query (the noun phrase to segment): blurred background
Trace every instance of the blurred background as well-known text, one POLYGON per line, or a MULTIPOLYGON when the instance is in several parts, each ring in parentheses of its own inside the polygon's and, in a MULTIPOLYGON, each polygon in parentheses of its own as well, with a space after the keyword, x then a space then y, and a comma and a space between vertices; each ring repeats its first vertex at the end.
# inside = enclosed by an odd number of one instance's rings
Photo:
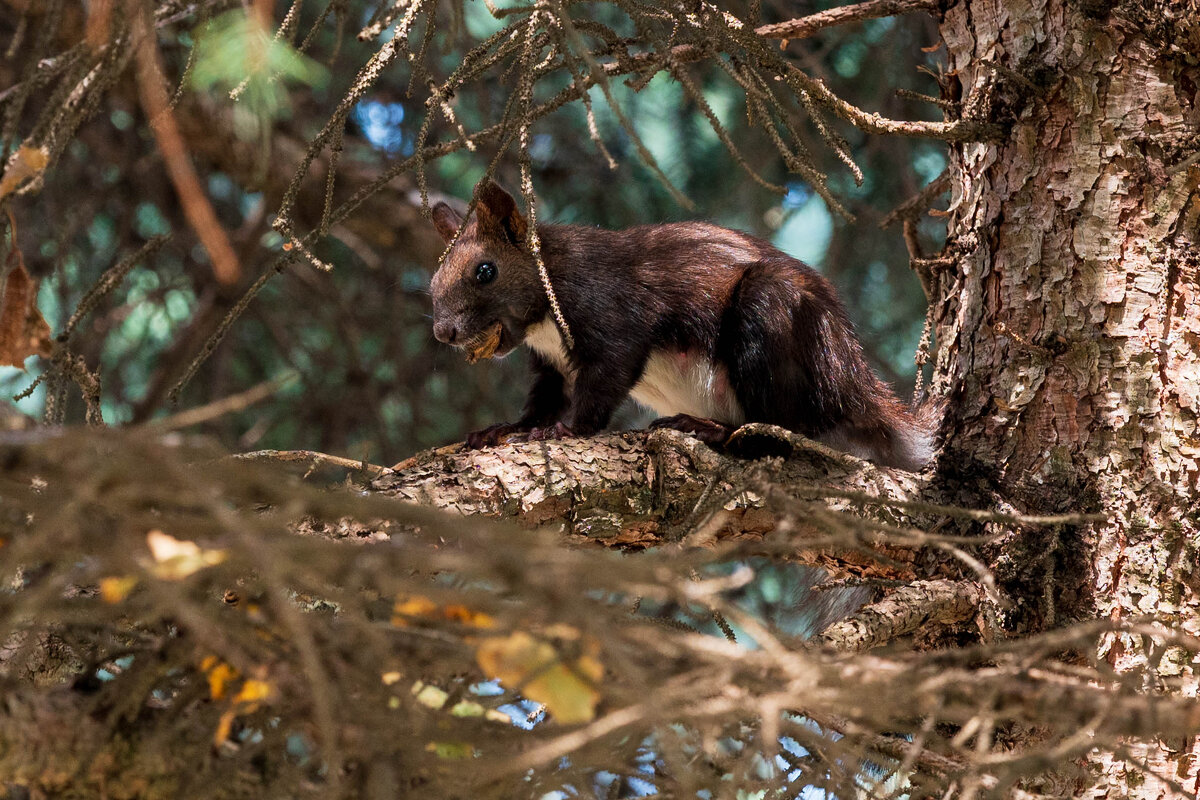
MULTIPOLYGON (((181 6, 171 23, 158 26, 158 44, 178 126, 205 191, 238 256, 242 271, 237 285, 220 285, 181 207, 143 110, 133 69, 124 69, 52 143, 57 152, 40 190, 11 199, 16 245, 39 286, 38 305, 55 334, 103 274, 159 234, 172 234, 167 244, 136 264, 78 323, 69 346, 101 380, 100 409, 108 425, 140 424, 279 381, 271 397, 194 426, 234 449, 312 449, 388 465, 418 450, 459 440, 467 430, 517 417, 526 387, 524 354, 471 366, 431 336, 427 286, 443 247, 423 212, 417 178, 402 172, 313 247, 329 272, 302 259, 275 270, 284 242, 270 225, 308 144, 330 117, 380 42, 355 38, 377 8, 351 1, 298 7, 290 23, 294 47, 272 63, 273 79, 229 97, 247 73, 241 5, 181 6), (217 342, 223 321, 256 281, 268 278, 217 342)), ((847 126, 841 130, 865 176, 861 187, 828 151, 812 153, 855 222, 834 215, 806 183, 788 172, 765 133, 749 124, 741 88, 711 66, 691 73, 750 167, 787 190, 782 195, 761 187, 732 157, 701 111, 674 80, 660 74, 637 92, 617 81, 614 96, 665 174, 696 206, 683 209, 647 167, 598 89, 590 94, 599 133, 618 165, 611 170, 590 137, 583 105, 572 103, 534 124, 530 151, 540 219, 610 227, 703 218, 760 235, 820 270, 837 285, 877 371, 906 398, 914 383, 913 353, 922 329, 926 303, 898 227, 880 229, 884 216, 943 171, 945 144, 934 141, 862 135, 847 126)), ((444 79, 468 50, 501 26, 481 2, 447 3, 418 81, 401 58, 353 105, 337 155, 331 201, 340 203, 414 150, 427 114, 425 81, 444 79)), ((936 97, 939 53, 926 51, 938 40, 932 19, 916 14, 824 30, 813 38, 785 43, 790 58, 858 107, 896 119, 941 119, 938 107, 896 92, 897 86, 936 97)), ((0 0, 0 105, 6 158, 38 126, 64 125, 44 118, 47 107, 63 99, 45 61, 80 49, 96 16, 75 3, 0 0)), ((21 368, 0 367, 7 428, 45 417, 73 424, 85 420, 85 404, 77 388, 44 383, 16 401, 47 365, 35 356, 21 368)), ((497 152, 456 152, 426 165, 429 196, 467 198, 497 152)), ((512 87, 511 75, 485 75, 453 101, 458 120, 469 132, 495 122, 512 87)), ((300 186, 292 219, 305 231, 318 225, 326 200, 329 151, 323 153, 300 186)), ((730 10, 768 22, 802 16, 834 3, 765 1, 752 7, 732 2, 730 10)), ((520 185, 516 159, 510 152, 498 160, 497 179, 513 191, 520 185)), ((437 114, 427 127, 428 142, 454 139, 455 129, 437 114)), ((943 233, 935 216, 920 223, 925 248, 936 248, 943 233)), ((634 426, 645 418, 625 408, 618 422, 634 426)), ((280 24, 289 8, 281 3, 272 12, 280 24)))

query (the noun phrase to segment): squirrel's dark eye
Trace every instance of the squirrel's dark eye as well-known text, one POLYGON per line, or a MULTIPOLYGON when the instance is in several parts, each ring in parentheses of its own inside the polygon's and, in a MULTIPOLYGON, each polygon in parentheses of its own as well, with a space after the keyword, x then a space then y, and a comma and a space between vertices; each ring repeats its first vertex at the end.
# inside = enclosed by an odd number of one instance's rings
POLYGON ((485 284, 494 280, 497 274, 497 268, 492 262, 483 262, 478 264, 475 270, 475 276, 478 283, 485 284))

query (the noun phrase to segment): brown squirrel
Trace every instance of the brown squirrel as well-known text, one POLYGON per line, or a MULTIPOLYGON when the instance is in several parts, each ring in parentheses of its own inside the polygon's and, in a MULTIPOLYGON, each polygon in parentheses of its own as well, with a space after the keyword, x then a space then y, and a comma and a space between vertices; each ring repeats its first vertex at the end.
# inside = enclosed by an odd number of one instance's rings
POLYGON ((754 236, 701 222, 644 225, 617 231, 574 225, 537 225, 542 257, 574 345, 566 347, 527 241, 527 222, 511 195, 490 180, 478 188, 476 212, 463 227, 463 217, 443 202, 431 209, 434 225, 451 248, 431 281, 435 338, 467 350, 468 358, 505 356, 524 342, 530 349, 535 380, 521 419, 470 433, 465 441, 472 449, 495 444, 515 433, 531 440, 590 435, 602 430, 626 395, 664 416, 653 425, 675 427, 710 443, 722 443, 736 427, 747 422, 772 423, 884 465, 920 470, 933 454, 931 434, 869 369, 850 321, 829 281, 806 265, 754 236))

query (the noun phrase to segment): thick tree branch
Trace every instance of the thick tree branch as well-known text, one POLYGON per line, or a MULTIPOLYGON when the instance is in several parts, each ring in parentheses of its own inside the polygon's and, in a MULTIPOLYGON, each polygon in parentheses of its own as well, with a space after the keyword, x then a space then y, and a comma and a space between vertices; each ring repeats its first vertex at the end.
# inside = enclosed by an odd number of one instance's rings
POLYGON ((530 526, 558 523, 574 536, 606 546, 642 548, 675 542, 707 546, 723 541, 758 541, 776 531, 788 534, 788 541, 804 541, 803 547, 781 544, 790 560, 826 568, 836 575, 912 581, 915 577, 913 548, 876 541, 864 545, 861 532, 841 526, 829 507, 859 507, 857 502, 797 499, 770 487, 830 486, 887 503, 917 498, 924 484, 917 475, 898 470, 888 470, 799 437, 791 445, 797 449, 786 459, 742 459, 717 453, 697 441, 672 430, 611 433, 591 438, 515 444, 471 452, 452 447, 420 454, 372 481, 372 489, 414 502, 471 515, 504 516, 530 526))

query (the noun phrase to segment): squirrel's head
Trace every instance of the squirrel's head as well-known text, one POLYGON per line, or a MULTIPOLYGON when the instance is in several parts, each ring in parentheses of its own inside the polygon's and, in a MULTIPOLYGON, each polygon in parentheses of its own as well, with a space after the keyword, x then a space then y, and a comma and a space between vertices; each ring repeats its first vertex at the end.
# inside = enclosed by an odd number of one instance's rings
POLYGON ((535 262, 526 245, 527 220, 519 211, 513 197, 494 182, 488 181, 477 189, 477 206, 474 214, 463 227, 463 218, 446 203, 439 203, 432 208, 433 221, 439 233, 447 243, 455 241, 431 281, 435 336, 438 340, 468 350, 468 358, 508 355, 524 338, 527 328, 543 319, 549 305, 539 281, 535 262))

